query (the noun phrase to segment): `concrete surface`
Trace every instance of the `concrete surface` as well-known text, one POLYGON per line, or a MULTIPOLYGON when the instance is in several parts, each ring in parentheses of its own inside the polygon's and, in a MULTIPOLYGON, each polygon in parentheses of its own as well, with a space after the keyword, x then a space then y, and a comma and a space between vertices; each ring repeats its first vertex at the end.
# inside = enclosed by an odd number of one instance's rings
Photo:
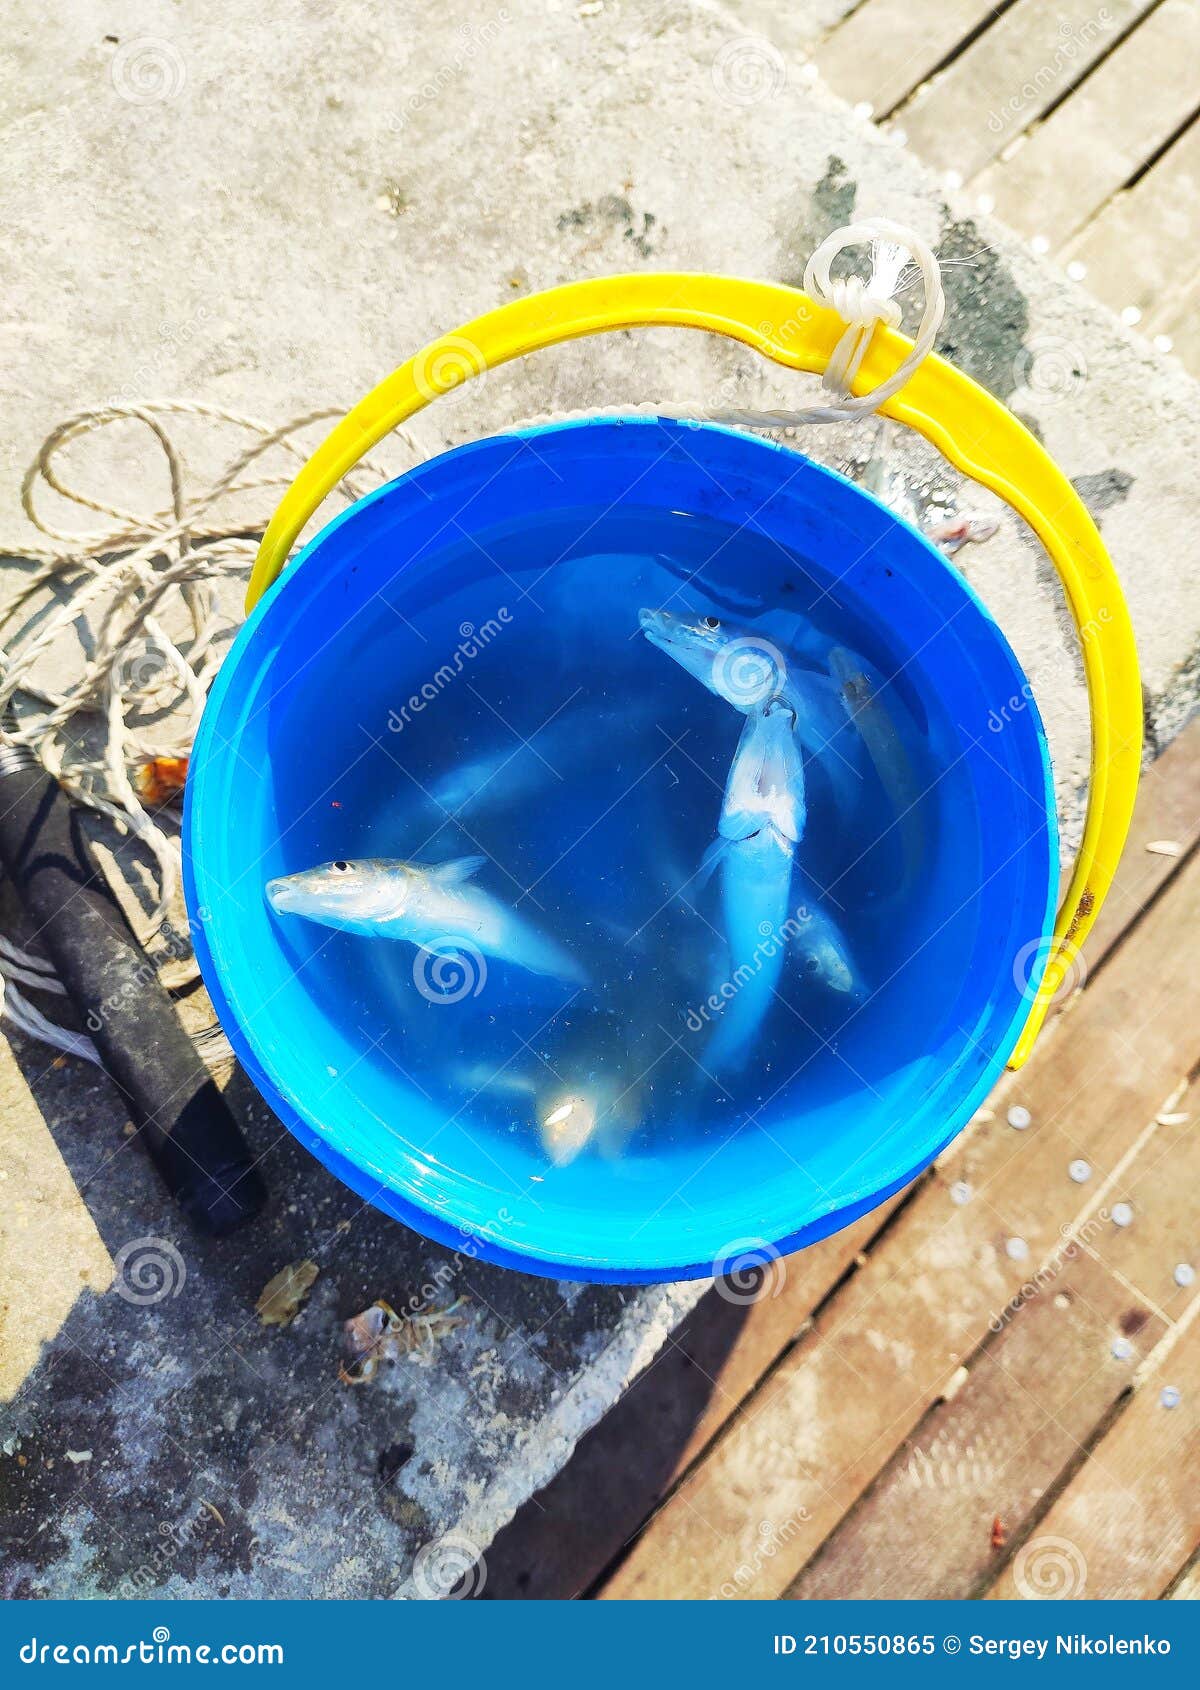
MULTIPOLYGON (((0 540, 27 540, 16 491, 37 442, 70 410, 116 397, 190 397, 277 421, 324 403, 349 403, 423 340, 516 293, 617 269, 718 269, 798 282, 811 247, 854 213, 884 212, 915 225, 952 261, 943 347, 1035 427, 1094 509, 1125 579, 1141 646, 1151 742, 1164 743, 1195 708, 1200 599, 1182 563, 1196 515, 1197 387, 998 226, 965 216, 920 166, 804 77, 802 65, 728 13, 698 5, 446 1, 385 20, 375 6, 288 0, 259 15, 220 0, 196 14, 156 0, 107 7, 70 0, 37 21, 6 5, 0 273, 5 301, 0 540)), ((174 1296, 132 1302, 122 1269, 67 1296, 81 1269, 51 1189, 4 1186, 5 1224, 61 1238, 58 1302, 11 1289, 9 1316, 19 1335, 51 1309, 45 1345, 0 1434, 8 1593, 428 1594, 461 1537, 478 1549, 560 1463, 695 1298, 697 1287, 632 1291, 559 1288, 450 1259, 438 1284, 470 1297, 469 1318, 420 1362, 397 1363, 358 1391, 338 1384, 339 1322, 380 1295, 400 1307, 449 1255, 366 1211, 308 1160, 260 1106, 244 1101, 275 1199, 263 1226, 220 1248, 189 1240, 122 1134, 122 1113, 103 1080, 17 1046, 47 1126, 111 1256, 141 1237, 158 1238, 174 1296), (304 1257, 322 1268, 309 1302, 290 1328, 262 1328, 253 1303, 275 1271, 304 1257)), ((498 372, 417 420, 429 451, 547 409, 697 397, 724 403, 786 403, 799 386, 732 345, 664 330, 560 348, 498 372)), ((970 576, 1008 631, 1044 708, 1067 835, 1080 824, 1087 739, 1081 671, 1044 559, 1013 518, 992 542, 963 554, 970 576)), ((114 446, 103 472, 145 492, 145 462, 133 437, 114 446)), ((845 466, 863 445, 844 429, 805 437, 811 454, 845 466)), ((26 1257, 25 1280, 55 1273, 55 1251, 26 1257)), ((914 442, 909 462, 928 473, 928 453, 914 442)))

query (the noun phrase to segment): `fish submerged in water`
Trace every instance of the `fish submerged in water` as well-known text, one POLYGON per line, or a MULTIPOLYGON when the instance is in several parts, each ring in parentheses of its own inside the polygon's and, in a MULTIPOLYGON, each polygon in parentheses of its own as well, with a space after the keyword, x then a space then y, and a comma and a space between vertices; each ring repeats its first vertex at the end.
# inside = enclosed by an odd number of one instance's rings
POLYGON ((806 974, 833 992, 861 1000, 864 994, 860 979, 851 958, 847 944, 837 924, 817 896, 815 888, 801 869, 797 869, 794 887, 799 901, 786 926, 806 974))
POLYGON ((554 1168, 564 1168, 589 1149, 610 1161, 616 1160, 641 1120, 644 1108, 643 1080, 655 1068, 654 1053, 645 1050, 644 1017, 626 1017, 592 1000, 553 1035, 547 1027, 532 1052, 534 1060, 531 1066, 516 1062, 498 1070, 488 1064, 470 1063, 455 1072, 456 1084, 473 1097, 484 1092, 521 1125, 535 1130, 547 1162, 554 1168))
POLYGON ((576 778, 610 759, 613 746, 623 734, 634 732, 651 716, 648 708, 635 699, 622 704, 620 710, 590 707, 566 709, 528 739, 514 745, 510 732, 488 752, 456 765, 432 782, 426 797, 426 808, 455 820, 474 818, 485 812, 509 810, 538 799, 546 790, 560 785, 568 768, 576 778))
POLYGON ((708 614, 680 615, 666 609, 640 609, 639 624, 648 641, 674 659, 709 690, 746 715, 759 710, 776 698, 789 708, 794 736, 811 756, 818 759, 830 783, 835 804, 844 818, 855 811, 862 793, 862 774, 858 765, 857 736, 849 732, 836 687, 829 677, 807 669, 791 670, 783 652, 769 640, 708 614))
POLYGON ((879 676, 856 655, 839 646, 830 653, 830 669, 840 693, 844 709, 863 740, 895 816, 907 884, 911 884, 919 870, 923 854, 923 833, 920 810, 921 792, 896 724, 880 698, 886 687, 879 676))
POLYGON ((706 857, 706 867, 721 866, 723 922, 728 950, 728 975, 715 996, 725 1001, 705 1060, 714 1070, 741 1068, 749 1057, 780 980, 789 946, 795 948, 806 976, 837 994, 861 995, 858 978, 839 928, 817 897, 815 887, 793 860, 806 826, 803 774, 787 706, 777 702, 748 720, 731 768, 716 841, 706 857))
POLYGON ((265 891, 270 906, 279 915, 293 914, 336 929, 376 937, 404 940, 435 955, 447 955, 459 947, 521 966, 531 972, 580 986, 587 983, 582 969, 563 948, 519 917, 514 910, 472 883, 487 859, 472 855, 435 866, 388 859, 340 860, 268 881, 265 891))
POLYGON ((668 654, 704 686, 745 714, 755 711, 789 687, 786 663, 782 653, 768 641, 726 624, 713 615, 679 615, 668 610, 643 608, 639 612, 639 626, 649 643, 668 654))
MULTIPOLYGON (((641 610, 638 621, 649 642, 669 654, 705 686, 748 717, 727 780, 716 842, 707 851, 701 873, 720 867, 723 923, 727 949, 727 976, 712 997, 721 1001, 718 1024, 707 1051, 707 1063, 716 1069, 740 1067, 748 1059, 782 973, 789 943, 794 941, 807 973, 838 993, 858 990, 855 975, 835 922, 822 910, 810 887, 803 907, 790 910, 795 850, 803 838, 807 817, 802 742, 820 755, 851 717, 836 681, 806 674, 801 685, 789 677, 784 655, 766 641, 726 626, 714 616, 681 617, 665 610, 641 610)), ((834 751, 837 769, 857 780, 851 761, 834 751)))
POLYGON ((728 777, 716 841, 705 857, 705 871, 720 866, 723 921, 728 950, 728 976, 720 995, 726 1000, 707 1052, 707 1063, 717 1069, 741 1065, 747 1058, 780 979, 787 948, 786 934, 795 848, 803 835, 806 815, 802 764, 793 733, 793 716, 786 705, 777 701, 747 720, 728 777))

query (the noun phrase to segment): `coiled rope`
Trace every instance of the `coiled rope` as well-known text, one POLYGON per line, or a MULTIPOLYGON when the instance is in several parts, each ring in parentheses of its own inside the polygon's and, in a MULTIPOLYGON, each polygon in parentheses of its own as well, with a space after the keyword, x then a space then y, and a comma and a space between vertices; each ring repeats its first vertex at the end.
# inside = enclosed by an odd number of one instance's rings
MULTIPOLYGON (((99 407, 71 416, 46 436, 22 482, 21 503, 30 522, 52 544, 8 547, 4 555, 35 566, 0 618, 0 712, 6 742, 27 747, 70 796, 141 842, 153 858, 157 883, 154 907, 138 926, 138 938, 149 949, 162 934, 179 887, 180 843, 170 812, 149 809, 134 786, 135 769, 151 760, 188 756, 208 690, 239 617, 222 608, 218 583, 247 575, 267 516, 244 505, 246 494, 269 508, 293 477, 283 469, 261 474, 262 460, 273 451, 303 463, 309 450, 295 438, 306 428, 342 415, 337 408, 316 409, 277 428, 215 405, 169 401, 99 407), (143 426, 161 454, 170 496, 164 506, 132 510, 83 490, 67 472, 65 449, 96 433, 130 421, 143 426), (191 487, 181 446, 167 425, 187 417, 252 436, 210 483, 191 487), (42 683, 38 667, 66 641, 74 641, 81 655, 73 680, 59 689, 42 683), (47 491, 105 521, 82 530, 62 527, 45 515, 38 501, 47 491), (242 511, 222 516, 222 508, 241 496, 242 511)), ((0 938, 0 1011, 23 1032, 69 1053, 98 1061, 91 1039, 50 1022, 25 996, 20 986, 63 993, 48 961, 0 938)), ((195 959, 185 939, 171 947, 174 989, 196 979, 195 959)), ((367 463, 338 488, 348 502, 362 495, 367 478, 383 476, 367 463)), ((408 435, 403 437, 417 459, 424 455, 408 435)))

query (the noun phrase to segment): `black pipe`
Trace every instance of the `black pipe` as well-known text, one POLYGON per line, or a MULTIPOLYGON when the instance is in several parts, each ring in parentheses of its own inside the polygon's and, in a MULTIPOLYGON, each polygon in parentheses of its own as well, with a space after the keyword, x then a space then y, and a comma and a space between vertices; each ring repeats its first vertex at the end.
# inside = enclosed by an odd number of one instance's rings
POLYGON ((202 1063, 148 957, 136 939, 91 850, 79 813, 26 747, 0 741, 0 858, 109 1074, 124 1096, 137 1135, 187 1219, 207 1235, 223 1235, 257 1214, 267 1193, 251 1154, 220 1091, 202 1063))

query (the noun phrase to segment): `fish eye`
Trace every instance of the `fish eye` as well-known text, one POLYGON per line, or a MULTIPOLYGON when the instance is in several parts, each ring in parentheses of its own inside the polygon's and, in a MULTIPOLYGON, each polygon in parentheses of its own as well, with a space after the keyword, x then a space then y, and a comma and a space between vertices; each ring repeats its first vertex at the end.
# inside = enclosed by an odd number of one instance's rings
POLYGON ((702 625, 710 631, 715 631, 719 630, 721 624, 718 618, 711 616, 705 616, 702 620, 702 625))
POLYGON ((342 860, 337 860, 331 864, 332 871, 337 874, 345 874, 351 872, 352 865, 348 861, 342 860))

